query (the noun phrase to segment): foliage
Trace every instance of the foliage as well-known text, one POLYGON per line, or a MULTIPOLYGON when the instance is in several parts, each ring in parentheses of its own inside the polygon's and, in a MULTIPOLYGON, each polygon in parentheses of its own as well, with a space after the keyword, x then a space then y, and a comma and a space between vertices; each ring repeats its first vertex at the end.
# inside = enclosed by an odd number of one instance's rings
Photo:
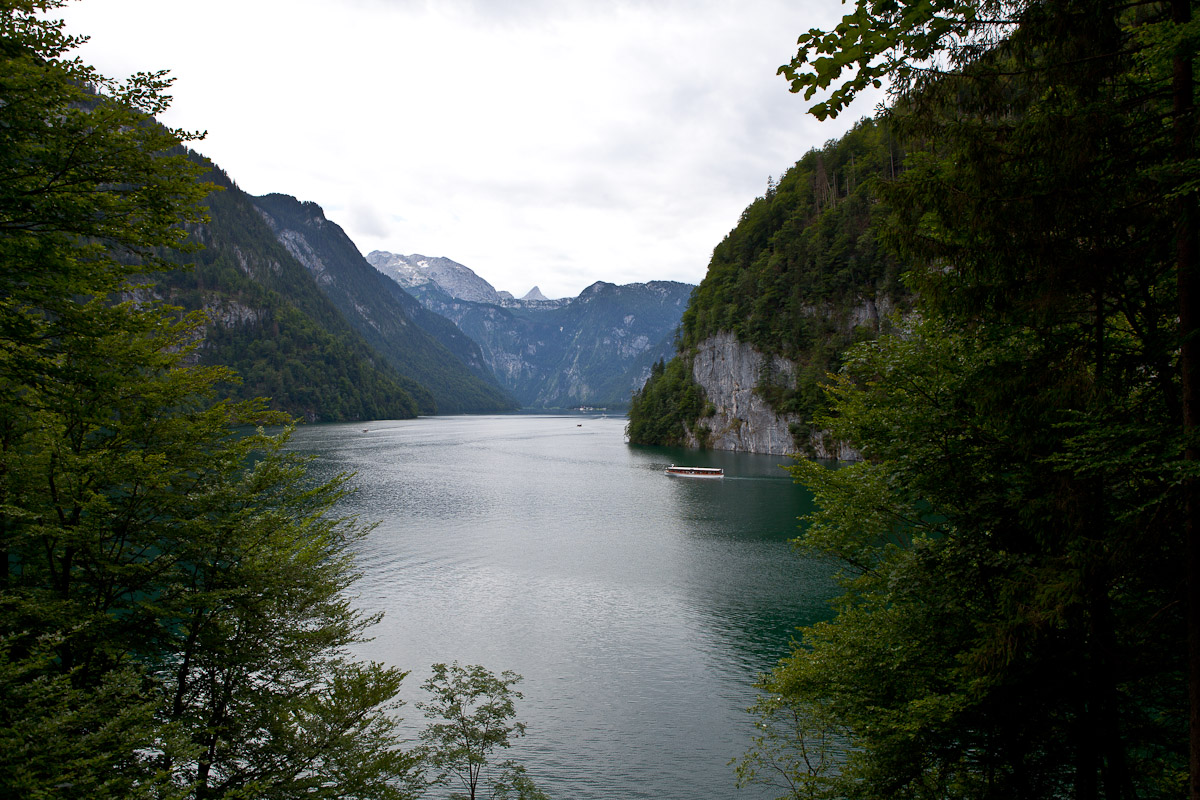
MULTIPOLYGON (((902 176, 879 188, 888 245, 911 264, 919 315, 905 328, 847 353, 821 424, 860 450, 867 461, 837 471, 802 462, 794 471, 818 496, 802 544, 847 565, 834 620, 808 628, 793 653, 762 686, 846 734, 848 748, 834 794, 858 797, 1177 797, 1187 782, 1187 621, 1185 617, 1187 488, 1196 474, 1184 421, 1187 326, 1178 329, 1188 268, 1177 253, 1188 237, 1175 198, 1190 192, 1195 165, 1181 160, 1172 129, 1173 50, 1146 42, 1175 24, 1163 9, 1094 2, 1047 4, 876 4, 863 1, 834 32, 804 36, 798 70, 812 53, 838 53, 837 59, 813 61, 805 87, 836 80, 843 65, 879 55, 897 79, 898 98, 888 117, 913 148, 902 176)), ((864 85, 850 81, 829 112, 864 85)))
POLYGON ((858 349, 836 391, 835 417, 825 420, 837 434, 862 444, 871 460, 835 471, 807 462, 796 467, 797 477, 815 490, 819 508, 802 540, 805 546, 848 565, 836 620, 806 629, 802 644, 764 686, 803 704, 818 702, 849 734, 851 744, 839 791, 860 796, 1058 796, 1083 791, 1118 796, 1134 787, 1139 796, 1175 796, 1184 766, 1179 708, 1182 620, 1173 599, 1182 576, 1176 555, 1178 510, 1158 450, 1143 443, 1164 441, 1161 425, 1140 422, 1149 408, 1128 408, 1103 428, 1052 420, 1062 401, 1035 380, 1004 381, 1008 414, 994 409, 998 379, 1039 362, 1049 347, 1034 337, 986 328, 966 336, 944 323, 926 321, 900 336, 858 349), (1034 432, 1026 413, 1048 420, 1034 432))
MULTIPOLYGON (((900 170, 903 150, 887 125, 864 119, 843 137, 805 155, 761 196, 745 209, 738 224, 714 250, 706 276, 694 292, 682 319, 677 358, 688 371, 691 351, 712 335, 726 331, 765 354, 786 356, 798 365, 794 382, 764 381, 757 390, 777 413, 798 415, 806 427, 825 406, 820 386, 827 374, 838 369, 842 352, 854 342, 873 337, 888 325, 887 312, 907 306, 908 292, 899 279, 899 262, 880 244, 877 192, 881 179, 894 177, 900 170)), ((674 427, 677 417, 690 427, 697 423, 699 409, 666 406, 652 413, 670 417, 647 418, 645 404, 629 410, 634 429, 674 427)), ((663 437, 633 439, 645 443, 667 443, 663 437)))
POLYGON ((252 468, 240 470, 228 484, 207 491, 207 504, 186 531, 184 563, 167 575, 169 582, 148 610, 159 627, 160 677, 171 705, 168 719, 201 750, 196 760, 172 765, 184 783, 196 786, 196 796, 229 796, 252 790, 259 797, 399 798, 411 795, 415 786, 416 759, 398 750, 391 712, 403 673, 397 669, 354 662, 346 652, 347 646, 363 640, 363 631, 376 620, 355 610, 344 591, 355 579, 350 548, 368 529, 329 514, 342 492, 339 482, 307 487, 303 461, 284 454, 285 436, 263 442, 242 436, 239 446, 255 448, 232 463, 247 465, 250 452, 257 459, 252 468))
POLYGON ((287 422, 257 401, 216 400, 215 387, 234 380, 227 370, 193 364, 200 318, 161 305, 135 277, 172 266, 164 254, 185 244, 183 227, 203 219, 200 201, 210 191, 178 145, 187 135, 158 126, 149 115, 165 107, 163 75, 139 75, 118 86, 67 55, 77 43, 44 16, 62 2, 1 2, 0 214, 0 535, 0 794, 34 798, 403 797, 410 794, 412 759, 397 749, 389 712, 402 672, 351 660, 345 650, 373 620, 354 611, 343 593, 354 577, 349 548, 367 530, 355 521, 329 516, 344 484, 309 485, 302 460, 286 452, 286 435, 270 436, 253 426, 287 422))
POLYGON ((704 390, 694 380, 686 359, 676 358, 664 364, 661 360, 652 366, 651 374, 642 390, 634 393, 631 399, 626 434, 631 442, 636 444, 681 445, 686 443, 688 432, 694 434, 702 446, 706 445, 707 433, 694 422, 703 415, 705 404, 704 390))
POLYGON ((778 800, 794 798, 809 800, 836 796, 838 787, 837 775, 846 755, 842 738, 818 705, 807 705, 796 697, 773 692, 771 685, 763 685, 769 694, 761 695, 749 712, 756 716, 756 734, 751 740, 751 749, 740 759, 735 759, 738 787, 757 785, 772 787, 783 791, 778 800))
POLYGON ((1017 24, 1017 15, 1027 5, 1017 0, 904 0, 895 3, 882 0, 856 0, 854 12, 847 14, 833 31, 810 30, 798 38, 799 50, 789 63, 778 70, 790 81, 791 92, 803 92, 806 100, 825 90, 848 74, 829 96, 809 110, 818 119, 836 117, 859 94, 870 87, 881 88, 886 80, 889 90, 902 94, 939 76, 945 70, 963 68, 987 53, 1017 24))
POLYGON ((509 670, 497 676, 480 665, 461 666, 456 662, 450 665, 436 663, 432 668, 433 675, 422 686, 433 698, 417 704, 432 721, 421 733, 426 761, 439 773, 434 779, 434 785, 444 785, 456 780, 467 794, 455 793, 450 797, 474 799, 489 787, 492 800, 545 800, 545 796, 527 776, 523 767, 510 760, 494 765, 489 762, 493 752, 510 746, 510 740, 524 735, 526 725, 515 721, 515 699, 521 699, 521 693, 512 687, 522 678, 509 670))

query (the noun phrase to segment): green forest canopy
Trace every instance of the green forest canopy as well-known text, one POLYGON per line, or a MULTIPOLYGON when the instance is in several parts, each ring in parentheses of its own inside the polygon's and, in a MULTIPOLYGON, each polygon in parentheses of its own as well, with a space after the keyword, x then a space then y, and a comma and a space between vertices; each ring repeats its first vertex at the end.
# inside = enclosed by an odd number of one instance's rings
POLYGON ((862 453, 863 461, 836 471, 802 460, 793 471, 817 496, 818 510, 806 522, 800 545, 845 565, 834 619, 805 629, 792 655, 762 681, 758 738, 738 767, 742 782, 775 784, 786 797, 927 798, 1165 798, 1200 793, 1197 711, 1197 597, 1195 373, 1197 128, 1193 55, 1200 41, 1191 3, 860 2, 833 31, 804 33, 796 59, 782 69, 797 90, 834 90, 813 112, 833 116, 859 90, 886 76, 894 97, 885 121, 908 148, 903 172, 877 187, 888 248, 908 270, 916 310, 899 329, 848 350, 818 423, 862 453))
POLYGON ((784 356, 797 365, 794 381, 763 380, 756 389, 777 413, 798 416, 797 441, 807 441, 813 417, 826 407, 820 387, 829 373, 838 370, 842 353, 854 342, 873 337, 888 324, 888 311, 905 308, 910 294, 900 279, 900 262, 885 245, 885 222, 878 196, 880 182, 893 179, 902 169, 904 152, 886 121, 863 120, 840 139, 808 152, 744 210, 736 227, 714 249, 706 276, 694 292, 682 318, 677 357, 663 373, 655 373, 631 402, 629 436, 635 444, 682 444, 689 430, 702 443, 706 435, 698 421, 706 408, 701 389, 691 378, 691 358, 707 338, 726 331, 765 354, 784 356))
POLYGON ((287 423, 260 401, 219 399, 215 390, 234 378, 226 369, 189 365, 200 317, 165 307, 132 281, 175 266, 169 252, 188 247, 184 225, 203 222, 202 200, 210 190, 179 144, 196 137, 157 125, 169 80, 162 74, 137 74, 124 83, 110 82, 69 54, 80 43, 43 15, 63 2, 0 2, 0 285, 0 553, 0 793, 22 798, 400 798, 414 795, 419 774, 414 757, 398 748, 390 712, 403 672, 351 659, 346 650, 374 620, 354 609, 342 592, 354 578, 348 549, 369 528, 329 513, 344 491, 342 480, 313 485, 301 459, 285 451, 287 435, 269 436, 253 426, 287 423))

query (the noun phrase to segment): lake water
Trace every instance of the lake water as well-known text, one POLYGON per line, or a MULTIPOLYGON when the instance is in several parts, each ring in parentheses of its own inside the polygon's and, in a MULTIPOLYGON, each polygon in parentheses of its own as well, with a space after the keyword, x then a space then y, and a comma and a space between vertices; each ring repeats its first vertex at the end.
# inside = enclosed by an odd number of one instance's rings
POLYGON ((528 724, 527 736, 510 751, 554 800, 756 798, 771 794, 735 788, 730 760, 744 752, 753 727, 744 709, 754 701, 754 679, 786 655, 796 626, 826 617, 833 589, 828 565, 803 559, 787 544, 811 499, 780 466, 787 458, 632 446, 623 441, 624 419, 581 415, 545 416, 515 415, 450 417, 300 428, 293 441, 295 448, 317 454, 317 473, 355 472, 358 492, 342 509, 379 524, 359 549, 363 577, 352 589, 361 608, 386 614, 361 655, 412 670, 403 689, 405 728, 413 736, 425 721, 413 704, 432 663, 458 661, 522 674, 518 718, 528 724), (668 478, 662 470, 672 462, 725 468, 726 479, 668 478))

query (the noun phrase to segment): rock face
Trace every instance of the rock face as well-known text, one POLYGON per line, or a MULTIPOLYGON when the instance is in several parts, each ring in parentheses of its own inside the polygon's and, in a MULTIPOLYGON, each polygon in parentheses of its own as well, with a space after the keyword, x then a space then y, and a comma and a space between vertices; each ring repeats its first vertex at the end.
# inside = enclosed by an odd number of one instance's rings
POLYGON ((565 408, 583 406, 626 407, 632 391, 643 385, 655 361, 672 356, 674 336, 693 287, 683 283, 660 281, 620 286, 600 281, 588 287, 575 298, 547 299, 536 286, 519 300, 506 292, 498 292, 470 269, 449 259, 394 255, 385 251, 372 251, 366 258, 371 265, 406 288, 425 308, 446 318, 478 344, 485 362, 503 388, 527 408, 565 408))
POLYGON ((367 255, 367 261, 378 270, 391 277, 408 290, 434 283, 454 299, 480 303, 499 304, 505 298, 491 284, 467 267, 444 257, 428 257, 419 254, 399 255, 384 251, 373 251, 367 255))
POLYGON ((584 405, 624 407, 632 391, 641 386, 653 363, 673 353, 673 332, 678 324, 692 287, 683 283, 657 282, 619 286, 599 281, 583 291, 577 298, 558 301, 517 300, 498 305, 439 300, 436 293, 428 292, 419 296, 430 309, 446 316, 480 344, 484 357, 500 381, 527 408, 564 408, 584 405))
MULTIPOLYGON (((832 445, 818 435, 798 443, 792 431, 800 428, 801 420, 794 415, 778 415, 755 390, 762 380, 766 367, 773 381, 790 382, 795 380, 795 363, 778 356, 769 359, 749 345, 739 342, 732 333, 724 332, 706 339, 699 347, 692 362, 692 377, 703 387, 708 401, 715 409, 714 413, 699 420, 697 424, 710 432, 707 446, 716 449, 782 455, 803 450, 818 458, 856 460, 857 454, 846 448, 832 445)), ((694 447, 703 445, 690 433, 688 445, 694 447)))
POLYGON ((402 255, 376 249, 366 256, 367 261, 376 269, 396 282, 428 308, 459 301, 518 309, 546 310, 563 307, 571 302, 570 298, 548 299, 536 285, 523 297, 517 298, 510 292, 496 289, 486 280, 464 265, 444 257, 428 257, 420 254, 402 255))
POLYGON ((309 271, 320 290, 375 351, 405 376, 418 382, 431 393, 438 413, 491 413, 515 409, 515 399, 505 395, 485 363, 477 345, 443 318, 427 310, 400 286, 367 263, 351 240, 337 224, 327 219, 319 205, 280 194, 271 194, 253 199, 256 209, 282 246, 309 271))

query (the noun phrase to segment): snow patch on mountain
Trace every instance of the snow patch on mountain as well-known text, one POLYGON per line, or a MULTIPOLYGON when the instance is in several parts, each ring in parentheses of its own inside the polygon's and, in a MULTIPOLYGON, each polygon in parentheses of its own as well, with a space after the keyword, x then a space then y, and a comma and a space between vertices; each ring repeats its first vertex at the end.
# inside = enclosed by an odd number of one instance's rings
POLYGON ((453 298, 472 302, 498 304, 503 300, 502 295, 487 281, 480 277, 469 268, 447 258, 439 257, 428 257, 420 254, 402 255, 377 250, 367 254, 367 261, 378 270, 394 278, 404 287, 412 288, 433 282, 453 298))

